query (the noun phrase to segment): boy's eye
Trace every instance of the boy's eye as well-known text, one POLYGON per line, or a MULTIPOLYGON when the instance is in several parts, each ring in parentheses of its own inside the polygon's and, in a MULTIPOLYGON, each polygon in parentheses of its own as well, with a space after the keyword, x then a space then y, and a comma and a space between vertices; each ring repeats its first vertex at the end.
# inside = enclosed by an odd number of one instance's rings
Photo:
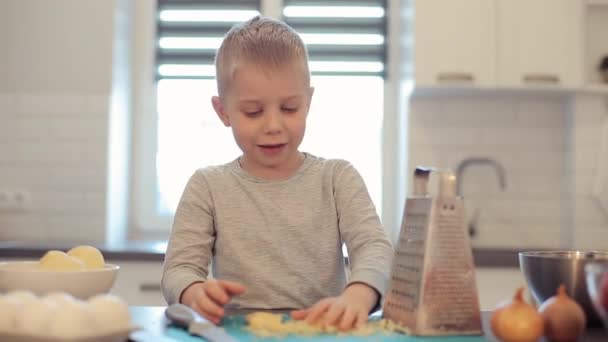
POLYGON ((244 111, 245 115, 249 117, 254 117, 259 116, 262 112, 262 110, 259 110, 255 111, 244 111))
POLYGON ((292 113, 297 111, 298 109, 299 108, 291 107, 284 107, 281 109, 285 112, 292 113))

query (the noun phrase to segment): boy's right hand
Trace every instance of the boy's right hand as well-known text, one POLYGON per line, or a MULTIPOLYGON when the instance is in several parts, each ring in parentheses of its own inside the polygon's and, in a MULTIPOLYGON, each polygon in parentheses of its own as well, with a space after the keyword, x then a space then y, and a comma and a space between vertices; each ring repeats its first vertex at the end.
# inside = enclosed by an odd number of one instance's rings
POLYGON ((185 289, 181 297, 181 303, 190 306, 205 318, 209 320, 215 324, 219 324, 224 315, 224 307, 230 300, 234 296, 244 293, 246 290, 245 286, 238 283, 224 280, 212 279, 208 279, 207 281, 194 283, 185 289))

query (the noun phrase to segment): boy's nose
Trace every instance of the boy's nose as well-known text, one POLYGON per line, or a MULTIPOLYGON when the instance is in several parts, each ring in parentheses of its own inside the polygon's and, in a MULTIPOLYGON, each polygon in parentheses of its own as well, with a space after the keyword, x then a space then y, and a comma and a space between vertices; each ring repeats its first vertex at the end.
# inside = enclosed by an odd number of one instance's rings
POLYGON ((266 115, 265 128, 266 133, 276 133, 281 131, 283 127, 283 119, 282 114, 280 111, 274 110, 273 111, 269 111, 267 117, 266 115))

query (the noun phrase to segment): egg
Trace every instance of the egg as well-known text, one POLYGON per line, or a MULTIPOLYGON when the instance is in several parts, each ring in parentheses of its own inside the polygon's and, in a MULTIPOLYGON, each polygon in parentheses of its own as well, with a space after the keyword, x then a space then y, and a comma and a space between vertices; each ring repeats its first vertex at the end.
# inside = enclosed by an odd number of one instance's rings
POLYGON ((59 307, 57 304, 38 299, 25 303, 17 313, 15 317, 15 330, 19 333, 34 335, 42 335, 47 333, 49 320, 55 313, 59 307))
POLYGON ((45 295, 42 299, 45 301, 56 304, 61 307, 68 304, 73 302, 76 300, 71 294, 63 292, 55 292, 45 295))
POLYGON ((0 331, 7 332, 13 332, 15 329, 15 318, 20 305, 18 301, 12 298, 5 296, 0 296, 0 331))
POLYGON ((81 245, 73 248, 67 252, 67 254, 80 260, 84 263, 85 268, 92 269, 104 268, 105 264, 104 258, 101 252, 97 248, 90 246, 85 245, 81 245))
POLYGON ((118 296, 107 294, 93 296, 88 300, 88 304, 91 308, 94 314, 95 321, 100 333, 105 333, 129 329, 131 325, 131 319, 127 303, 118 296))
POLYGON ((35 301, 38 299, 36 295, 32 292, 27 290, 15 290, 6 294, 5 297, 9 298, 16 301, 17 302, 19 306, 23 305, 31 301, 35 301))
POLYGON ((75 301, 68 303, 55 312, 56 313, 49 318, 47 335, 59 339, 74 339, 88 336, 95 335, 96 327, 94 322, 92 310, 89 306, 79 301, 75 301))
POLYGON ((46 253, 39 261, 39 268, 44 270, 57 271, 75 271, 80 270, 84 268, 84 263, 79 259, 69 255, 64 252, 55 250, 51 250, 46 253))

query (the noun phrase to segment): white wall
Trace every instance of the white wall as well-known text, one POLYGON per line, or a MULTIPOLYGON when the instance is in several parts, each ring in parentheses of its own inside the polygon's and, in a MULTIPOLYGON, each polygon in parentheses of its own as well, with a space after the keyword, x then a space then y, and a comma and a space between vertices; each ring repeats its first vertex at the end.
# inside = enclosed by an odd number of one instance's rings
POLYGON ((32 201, 29 213, 0 213, 0 240, 22 239, 27 240, 104 241, 106 228, 106 201, 108 157, 108 126, 111 95, 115 2, 105 0, 56 0, 52 1, 34 0, 3 0, 0 15, 0 42, 3 50, 0 56, 0 159, 0 189, 23 189, 30 192, 32 201))
POLYGON ((602 98, 594 94, 584 97, 561 93, 504 93, 478 92, 469 94, 430 96, 416 96, 412 99, 409 119, 410 131, 410 168, 418 164, 456 169, 463 159, 471 157, 490 157, 501 163, 506 169, 507 191, 500 191, 495 171, 490 166, 474 165, 466 169, 461 179, 466 208, 470 215, 476 208, 480 209, 478 234, 473 240, 473 245, 487 247, 542 248, 608 248, 608 220, 590 198, 599 141, 601 120, 607 110, 600 105, 602 98))
MULTIPOLYGON (((0 92, 2 92, 8 85, 13 83, 13 80, 9 80, 9 54, 7 51, 7 46, 3 46, 0 52, 0 81, 0 92)), ((0 43, 7 43, 10 35, 9 28, 8 20, 9 8, 10 4, 2 4, 0 12, 0 43)), ((0 102, 0 106, 2 105, 0 102)), ((0 110, 0 114, 2 113, 0 110)))

